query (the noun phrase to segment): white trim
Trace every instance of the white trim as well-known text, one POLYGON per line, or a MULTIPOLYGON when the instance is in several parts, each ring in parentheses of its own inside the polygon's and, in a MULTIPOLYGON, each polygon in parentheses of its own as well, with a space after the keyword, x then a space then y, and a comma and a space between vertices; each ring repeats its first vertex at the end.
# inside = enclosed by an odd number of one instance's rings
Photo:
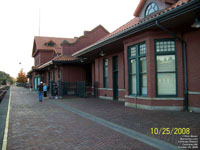
POLYGON ((113 100, 113 97, 103 96, 99 96, 99 98, 109 100, 113 100))
MULTIPOLYGON (((100 90, 114 90, 111 88, 97 88, 100 90)), ((118 91, 127 91, 124 89, 118 89, 118 91)))
POLYGON ((128 107, 136 108, 150 110, 163 110, 178 111, 183 111, 184 109, 184 107, 182 106, 151 106, 147 105, 137 104, 137 105, 133 103, 125 102, 125 106, 128 107))
POLYGON ((10 116, 11 102, 12 98, 11 89, 10 87, 10 94, 9 98, 8 107, 6 119, 4 133, 2 146, 2 150, 6 150, 7 149, 8 139, 8 133, 10 116))
POLYGON ((41 69, 51 64, 54 64, 52 63, 54 62, 50 61, 46 63, 41 65, 39 68, 40 69, 41 69))
POLYGON ((118 101, 125 102, 125 99, 121 98, 118 98, 118 101))
POLYGON ((112 88, 97 88, 100 90, 112 90, 112 88))
POLYGON ((118 91, 126 91, 126 89, 118 89, 118 91))
POLYGON ((138 97, 134 96, 131 96, 125 95, 125 98, 135 98, 145 100, 184 100, 184 98, 177 97, 173 98, 175 97, 150 97, 136 96, 138 97))
POLYGON ((188 107, 189 110, 200 113, 200 108, 196 107, 188 107))
POLYGON ((193 95, 200 95, 200 92, 190 91, 188 91, 188 94, 193 95))
MULTIPOLYGON (((99 98, 109 100, 113 100, 113 97, 103 96, 99 96, 99 98)), ((118 101, 123 102, 125 102, 125 99, 121 98, 119 98, 118 101)))

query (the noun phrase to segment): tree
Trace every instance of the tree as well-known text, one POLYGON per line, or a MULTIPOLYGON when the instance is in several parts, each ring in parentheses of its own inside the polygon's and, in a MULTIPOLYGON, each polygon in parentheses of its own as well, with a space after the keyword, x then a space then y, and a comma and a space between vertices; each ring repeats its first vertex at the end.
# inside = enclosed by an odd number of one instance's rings
POLYGON ((9 83, 13 84, 14 82, 14 78, 13 78, 8 74, 2 71, 0 71, 0 85, 7 85, 5 84, 9 83))
POLYGON ((25 72, 24 74, 23 70, 22 68, 18 74, 17 81, 15 82, 20 83, 26 83, 27 82, 27 78, 25 72))

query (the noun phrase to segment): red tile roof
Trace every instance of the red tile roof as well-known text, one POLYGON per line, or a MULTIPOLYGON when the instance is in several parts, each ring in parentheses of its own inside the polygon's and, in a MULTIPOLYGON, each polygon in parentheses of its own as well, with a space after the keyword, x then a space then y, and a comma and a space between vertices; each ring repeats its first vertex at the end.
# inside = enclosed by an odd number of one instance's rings
MULTIPOLYGON (((174 1, 174 4, 169 7, 166 9, 160 11, 151 15, 147 16, 144 18, 140 20, 138 19, 140 18, 136 17, 130 21, 130 22, 135 19, 137 18, 137 19, 132 25, 131 27, 131 25, 131 23, 129 27, 129 25, 127 25, 128 23, 122 26, 119 28, 118 27, 119 32, 123 32, 122 31, 129 28, 141 23, 145 22, 145 21, 153 19, 153 18, 158 16, 169 11, 178 7, 192 0, 179 0, 179 1, 175 3, 175 1, 178 1, 176 0, 171 0, 171 2, 174 1), (128 27, 124 29, 124 26, 128 27)), ((141 0, 139 4, 139 5, 143 5, 142 6, 137 6, 139 7, 136 9, 135 13, 137 11, 139 11, 137 9, 141 9, 139 8, 142 7, 143 7, 144 3, 145 5, 146 0, 141 0)), ((168 2, 169 4, 170 0, 164 0, 162 1, 167 2, 168 2)))
POLYGON ((105 32, 110 33, 101 25, 96 26, 95 28, 90 31, 84 31, 84 35, 79 37, 69 38, 50 37, 39 36, 35 36, 34 41, 35 45, 36 43, 36 47, 35 49, 33 45, 33 49, 32 56, 34 56, 37 52, 37 50, 49 51, 53 51, 58 54, 61 54, 62 47, 60 46, 65 43, 70 44, 76 44, 80 39, 84 38, 89 34, 93 32, 99 28, 102 28, 105 32), (52 42, 56 44, 53 46, 48 46, 44 44, 46 43, 50 43, 48 42, 52 42))
POLYGON ((114 31, 103 38, 104 39, 105 39, 114 35, 127 29, 137 24, 138 22, 139 24, 139 19, 140 18, 136 17, 134 18, 125 24, 114 31))
POLYGON ((34 56, 37 51, 37 50, 50 51, 55 51, 55 49, 59 52, 57 53, 61 53, 61 50, 58 49, 61 49, 61 45, 60 44, 65 40, 69 42, 69 43, 73 43, 78 39, 76 38, 65 38, 51 37, 35 36, 34 40, 34 44, 36 45, 35 50, 33 45, 33 49, 32 56, 34 56), (49 42, 52 42, 56 44, 53 46, 48 46, 44 44, 49 42))
POLYGON ((152 19, 163 14, 172 10, 173 9, 177 8, 182 5, 189 2, 189 1, 193 1, 191 0, 179 0, 178 2, 165 9, 160 11, 156 13, 150 14, 152 15, 147 16, 144 18, 140 20, 138 24, 140 24, 144 22, 152 19))
MULTIPOLYGON (((138 25, 144 22, 152 19, 165 13, 182 5, 189 2, 189 1, 193 1, 191 0, 179 0, 179 1, 172 5, 166 9, 160 11, 154 14, 148 16, 140 20, 139 21, 139 17, 136 17, 131 20, 127 23, 117 29, 113 32, 109 34, 95 43, 75 53, 72 55, 76 55, 75 56, 81 52, 82 52, 96 45, 97 45, 102 42, 105 41, 113 36, 113 37, 118 34, 122 33, 122 32, 127 30, 128 29, 138 25)), ((141 2, 140 3, 143 3, 147 1, 145 0, 141 0, 141 2)), ((139 4, 141 5, 143 4, 141 4, 139 4)), ((138 6, 140 7, 142 6, 138 6)))
MULTIPOLYGON (((100 40, 98 41, 104 40, 109 37, 113 36, 130 28, 137 25, 138 24, 142 23, 148 20, 153 19, 153 18, 158 16, 169 11, 178 7, 192 0, 179 0, 179 1, 168 8, 160 11, 159 12, 148 16, 140 20, 139 21, 139 17, 136 17, 131 20, 127 23, 117 29, 113 32, 109 34, 100 40)), ((142 3, 146 1, 147 0, 141 0, 142 3)))
POLYGON ((62 48, 60 47, 55 47, 54 50, 55 53, 60 55, 62 50, 62 48))
POLYGON ((60 48, 61 48, 60 45, 64 40, 69 41, 67 42, 72 43, 76 41, 78 39, 74 38, 61 38, 53 37, 49 37, 35 36, 34 40, 36 44, 37 48, 37 49, 44 50, 53 50, 55 47, 60 48), (51 41, 55 43, 57 45, 53 46, 48 46, 44 44, 49 42, 50 41, 51 41))
POLYGON ((134 13, 134 16, 138 17, 141 10, 144 6, 147 0, 140 0, 140 1, 134 13))

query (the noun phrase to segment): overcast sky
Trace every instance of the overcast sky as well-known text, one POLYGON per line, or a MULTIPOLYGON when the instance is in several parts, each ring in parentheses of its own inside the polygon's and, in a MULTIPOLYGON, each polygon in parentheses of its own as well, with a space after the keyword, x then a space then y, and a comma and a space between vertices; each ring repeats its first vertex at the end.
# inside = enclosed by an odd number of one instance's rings
POLYGON ((32 53, 33 42, 34 36, 39 36, 39 8, 40 10, 40 36, 63 37, 70 38, 77 37, 83 35, 83 31, 86 30, 90 31, 91 30, 100 24, 104 26, 110 33, 133 18, 133 14, 140 0, 100 0, 102 1, 96 0, 1 0, 0 3, 0 70, 10 74, 11 76, 16 77, 18 73, 21 68, 26 72, 30 71, 31 67, 35 64, 31 55, 32 53), (21 61, 21 65, 19 64, 21 61))

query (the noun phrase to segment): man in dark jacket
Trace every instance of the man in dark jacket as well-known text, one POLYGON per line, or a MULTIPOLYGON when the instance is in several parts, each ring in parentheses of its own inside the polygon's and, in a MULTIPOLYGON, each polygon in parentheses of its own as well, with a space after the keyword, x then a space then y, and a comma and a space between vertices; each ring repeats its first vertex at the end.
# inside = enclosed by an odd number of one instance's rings
POLYGON ((43 96, 42 98, 43 88, 43 82, 41 81, 39 86, 38 84, 38 93, 39 101, 42 102, 43 96))

